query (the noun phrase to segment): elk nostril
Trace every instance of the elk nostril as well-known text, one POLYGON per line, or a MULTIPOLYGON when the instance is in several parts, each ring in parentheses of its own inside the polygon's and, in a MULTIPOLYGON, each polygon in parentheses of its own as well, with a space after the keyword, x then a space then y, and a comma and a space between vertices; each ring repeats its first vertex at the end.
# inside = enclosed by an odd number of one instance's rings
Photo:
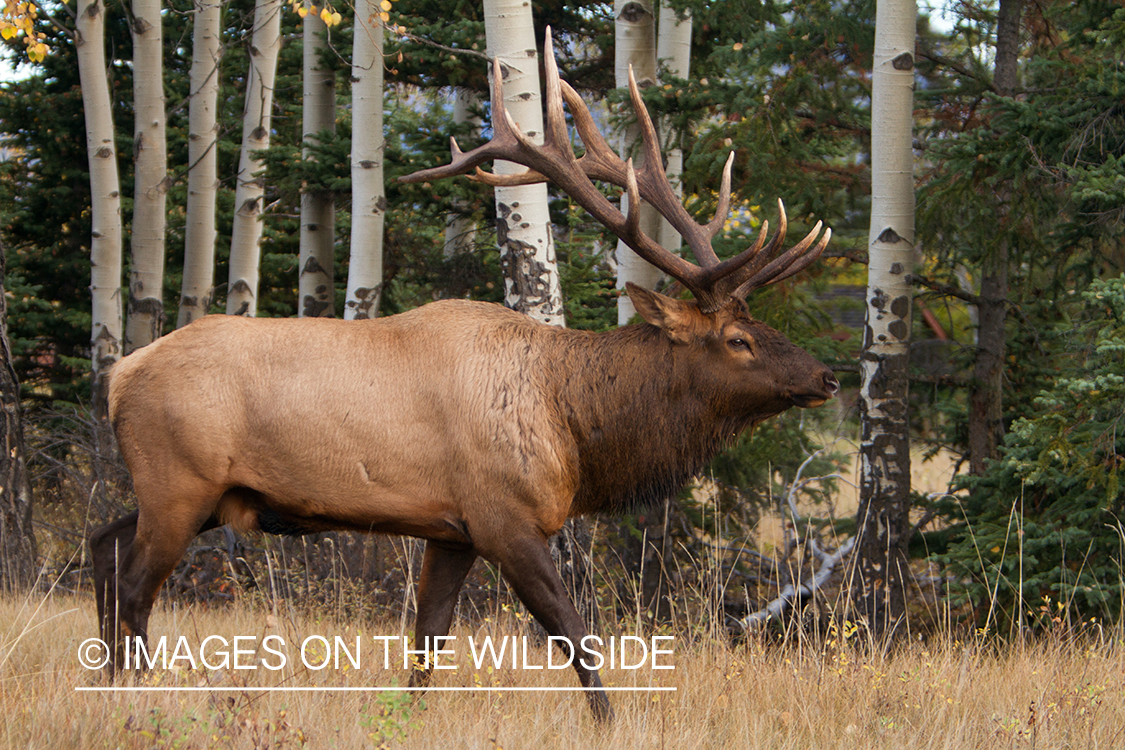
POLYGON ((826 373, 824 377, 825 386, 831 395, 835 395, 839 390, 839 382, 832 373, 826 373))

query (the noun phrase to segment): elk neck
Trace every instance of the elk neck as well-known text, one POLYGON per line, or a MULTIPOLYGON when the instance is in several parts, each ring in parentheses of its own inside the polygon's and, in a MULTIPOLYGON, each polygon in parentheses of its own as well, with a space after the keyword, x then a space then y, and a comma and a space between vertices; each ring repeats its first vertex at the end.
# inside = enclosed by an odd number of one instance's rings
POLYGON ((675 345, 656 327, 641 323, 598 334, 568 331, 555 366, 559 411, 574 440, 579 462, 579 485, 570 514, 577 515, 598 512, 620 512, 654 505, 675 494, 722 448, 749 426, 770 415, 725 413, 723 394, 705 392, 695 377, 689 347, 675 345))

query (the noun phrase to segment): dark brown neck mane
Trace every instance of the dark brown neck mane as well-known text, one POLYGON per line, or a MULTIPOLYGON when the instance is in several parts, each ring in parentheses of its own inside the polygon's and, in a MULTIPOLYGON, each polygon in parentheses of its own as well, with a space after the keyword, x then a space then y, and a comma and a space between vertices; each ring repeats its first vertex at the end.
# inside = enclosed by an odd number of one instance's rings
POLYGON ((560 413, 564 414, 580 458, 580 482, 572 511, 574 515, 601 512, 627 512, 633 508, 652 506, 677 493, 714 455, 750 425, 769 415, 716 413, 714 395, 695 387, 687 359, 660 329, 642 323, 599 334, 571 333, 558 361, 551 363, 558 371, 560 413))

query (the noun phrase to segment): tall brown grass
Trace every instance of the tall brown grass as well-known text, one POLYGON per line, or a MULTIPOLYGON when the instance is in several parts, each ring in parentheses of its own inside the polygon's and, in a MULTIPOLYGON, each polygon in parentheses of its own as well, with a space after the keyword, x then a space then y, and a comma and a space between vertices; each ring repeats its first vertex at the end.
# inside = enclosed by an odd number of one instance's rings
MULTIPOLYGON (((406 671, 382 669, 382 653, 365 649, 361 667, 310 671, 293 658, 285 670, 155 670, 121 684, 146 687, 209 686, 236 689, 228 692, 80 692, 76 688, 107 685, 100 674, 80 666, 78 645, 97 633, 91 597, 58 594, 0 601, 0 742, 4 747, 167 748, 383 747, 438 748, 1125 748, 1125 642, 1121 631, 1058 632, 1034 642, 999 647, 980 634, 964 641, 946 634, 881 650, 848 629, 818 639, 765 637, 734 645, 709 637, 676 637, 672 670, 605 670, 607 686, 674 686, 676 693, 617 692, 611 695, 618 716, 611 726, 595 725, 579 692, 432 692, 421 696, 381 692, 260 692, 255 687, 367 687, 406 683, 406 671)), ((401 635, 401 619, 380 623, 334 621, 311 612, 246 604, 233 607, 158 608, 153 615, 153 637, 183 635, 197 647, 206 635, 279 635, 292 646, 307 636, 401 635)), ((457 669, 437 675, 438 686, 575 687, 572 670, 474 669, 464 648, 457 650, 457 669)), ((470 636, 529 635, 526 615, 503 607, 483 620, 477 630, 455 629, 461 644, 470 636)))
MULTIPOLYGON (((605 636, 675 635, 671 670, 602 670, 608 687, 675 688, 674 692, 613 692, 616 721, 607 727, 594 724, 581 692, 430 692, 423 695, 366 689, 408 684, 398 647, 391 651, 398 668, 383 669, 382 650, 371 636, 402 636, 411 626, 412 593, 419 548, 414 542, 385 541, 377 568, 354 581, 337 573, 346 565, 338 544, 262 541, 250 575, 235 566, 219 542, 201 545, 198 557, 210 565, 185 566, 177 586, 166 585, 151 622, 151 640, 183 636, 196 656, 206 636, 279 636, 289 645, 287 666, 282 670, 156 669, 117 683, 147 692, 87 692, 81 688, 109 686, 101 673, 81 666, 78 648, 97 631, 81 541, 94 518, 66 516, 98 506, 110 518, 119 508, 71 500, 43 504, 44 527, 61 533, 49 558, 57 582, 51 593, 0 599, 0 747, 159 748, 401 747, 422 748, 1125 748, 1125 637, 1120 625, 1113 630, 1059 626, 1033 641, 996 641, 989 632, 961 634, 936 591, 915 597, 910 636, 884 649, 838 617, 831 586, 781 632, 774 629, 734 644, 727 637, 724 592, 733 587, 723 539, 716 537, 686 552, 669 573, 686 595, 670 603, 666 618, 649 617, 638 590, 644 577, 630 573, 611 544, 599 575, 599 631, 605 636), (315 670, 301 666, 296 650, 303 639, 315 635, 365 643, 361 665, 315 670), (316 692, 308 688, 358 688, 353 692, 316 692), (197 692, 172 692, 176 687, 215 688, 197 692), (192 595, 210 584, 211 597, 192 595)), ((576 688, 574 672, 501 667, 477 669, 469 662, 468 638, 528 637, 533 645, 530 663, 539 663, 547 650, 534 626, 492 571, 484 571, 463 593, 454 670, 437 673, 434 685, 446 688, 576 688)), ((777 549, 802 566, 802 553, 787 549, 785 520, 760 522, 752 532, 758 549, 777 549)), ((853 492, 841 491, 829 515, 854 515, 853 492)), ((952 464, 945 460, 935 478, 916 477, 919 486, 945 487, 952 464)), ((273 656, 261 650, 243 662, 273 656)), ((73 495, 94 500, 93 488, 73 495)))

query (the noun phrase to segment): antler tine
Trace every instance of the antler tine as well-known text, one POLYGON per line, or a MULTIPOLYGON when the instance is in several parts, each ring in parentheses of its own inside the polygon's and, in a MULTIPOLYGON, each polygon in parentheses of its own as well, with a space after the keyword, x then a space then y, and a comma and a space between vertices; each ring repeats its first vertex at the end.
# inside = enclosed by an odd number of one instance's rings
POLYGON ((819 257, 827 245, 832 233, 830 228, 826 229, 825 233, 811 250, 809 248, 820 233, 823 223, 819 221, 802 241, 778 257, 752 276, 741 283, 732 294, 743 297, 751 291, 783 280, 803 270, 819 257))
POLYGON ((626 161, 626 187, 628 198, 628 202, 625 215, 626 223, 626 229, 630 239, 637 240, 646 237, 640 229, 639 191, 636 173, 634 169, 632 157, 626 161))
POLYGON ((608 145, 597 128, 592 116, 580 95, 566 81, 560 81, 561 93, 570 110, 577 132, 587 152, 577 162, 588 177, 624 187, 620 175, 624 175, 625 163, 608 145))
MULTIPOLYGON (((721 285, 726 289, 740 289, 744 281, 752 277, 774 258, 786 235, 788 226, 787 217, 783 202, 778 198, 779 214, 779 228, 768 244, 763 248, 769 227, 768 221, 763 221, 758 237, 752 246, 735 257, 725 260, 712 270, 721 280, 721 285)), ((737 296, 731 292, 730 297, 737 296)))
MULTIPOLYGON (((779 197, 778 201, 779 217, 779 225, 777 233, 772 237, 767 245, 758 253, 754 253, 754 257, 741 265, 728 281, 731 286, 737 288, 747 279, 754 276, 767 264, 775 258, 785 240, 787 233, 788 225, 787 214, 783 202, 779 197)), ((763 230, 759 235, 759 240, 769 224, 763 221, 763 230)))
POLYGON ((544 55, 546 94, 546 107, 545 142, 559 146, 566 144, 566 148, 562 149, 572 163, 576 160, 570 145, 563 107, 563 100, 561 88, 562 83, 558 71, 557 62, 555 58, 551 28, 548 24, 545 33, 545 46, 544 55))
POLYGON ((711 240, 714 236, 709 225, 701 227, 687 211, 675 193, 665 173, 658 134, 641 96, 632 65, 628 69, 628 76, 630 97, 642 132, 642 147, 645 158, 639 179, 642 189, 642 197, 655 207, 662 216, 676 229, 692 251, 701 267, 710 270, 720 262, 712 247, 711 240))
MULTIPOLYGON (((660 150, 659 136, 641 96, 632 63, 627 68, 630 98, 642 133, 642 146, 644 158, 643 172, 647 178, 657 171, 660 180, 653 180, 654 184, 667 185, 664 171, 663 156, 660 150)), ((682 205, 677 200, 675 204, 682 209, 682 205)))
POLYGON ((732 150, 729 154, 724 166, 718 203, 715 215, 707 226, 707 232, 711 238, 715 237, 724 227, 730 211, 731 185, 732 170, 736 152, 732 150))

